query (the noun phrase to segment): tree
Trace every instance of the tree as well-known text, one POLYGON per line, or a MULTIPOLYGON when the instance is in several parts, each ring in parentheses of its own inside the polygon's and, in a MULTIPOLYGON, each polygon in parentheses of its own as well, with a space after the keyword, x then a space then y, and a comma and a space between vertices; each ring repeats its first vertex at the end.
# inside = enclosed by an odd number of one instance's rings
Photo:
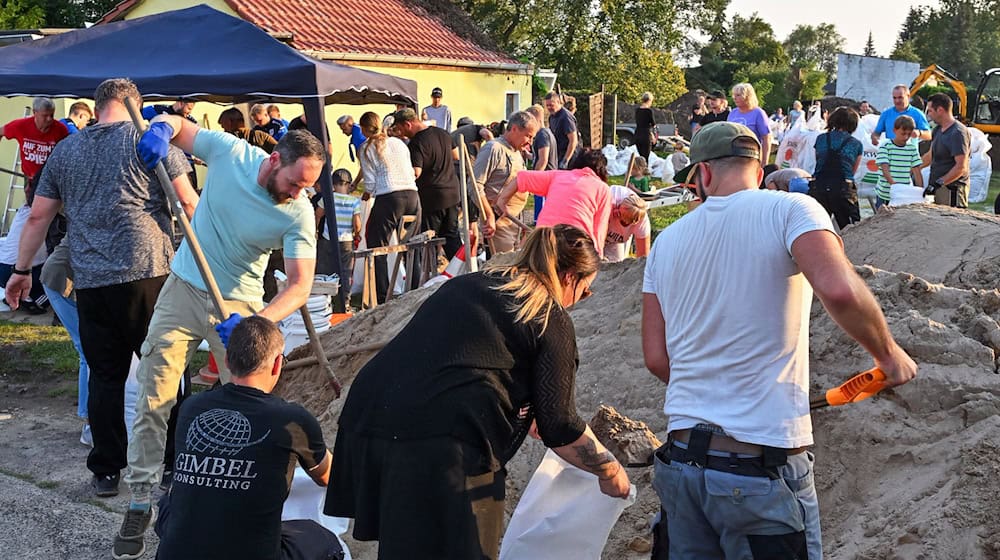
POLYGON ((831 78, 835 76, 837 64, 837 54, 843 50, 845 40, 836 30, 832 24, 820 24, 815 27, 808 25, 800 25, 793 29, 783 44, 793 67, 807 69, 821 69, 831 78))
POLYGON ((652 91, 660 103, 668 103, 685 90, 684 75, 674 62, 673 53, 682 53, 693 48, 693 31, 701 31, 711 36, 719 26, 720 16, 730 0, 452 0, 471 15, 480 28, 504 50, 517 57, 531 61, 538 66, 554 68, 562 85, 567 88, 597 90, 603 85, 607 91, 631 98, 633 92, 652 91))
POLYGON ((103 15, 115 7, 119 0, 21 0, 40 9, 44 15, 43 26, 50 27, 81 28, 87 22, 95 22, 103 15))
POLYGON ((864 51, 864 56, 869 57, 873 57, 877 56, 875 49, 872 32, 870 30, 864 51))
POLYGON ((41 26, 44 20, 44 13, 39 7, 31 5, 24 0, 0 0, 0 28, 5 29, 33 29, 41 26))

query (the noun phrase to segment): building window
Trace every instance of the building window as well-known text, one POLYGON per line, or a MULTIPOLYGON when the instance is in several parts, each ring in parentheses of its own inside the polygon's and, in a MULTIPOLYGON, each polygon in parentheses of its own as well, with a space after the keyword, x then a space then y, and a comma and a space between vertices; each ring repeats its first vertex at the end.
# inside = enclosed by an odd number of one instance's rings
POLYGON ((508 116, 520 109, 520 92, 507 92, 505 98, 505 108, 504 119, 507 119, 508 116))

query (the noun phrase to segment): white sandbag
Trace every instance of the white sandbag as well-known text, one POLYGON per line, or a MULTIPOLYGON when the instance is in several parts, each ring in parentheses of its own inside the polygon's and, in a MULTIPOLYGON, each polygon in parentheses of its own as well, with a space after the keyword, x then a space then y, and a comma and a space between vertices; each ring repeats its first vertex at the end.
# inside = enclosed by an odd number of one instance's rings
POLYGON ((552 450, 548 450, 528 484, 510 520, 502 542, 499 560, 596 560, 600 558, 611 529, 625 509, 635 502, 636 490, 634 484, 627 499, 612 498, 600 493, 597 476, 576 468, 559 458, 552 450))
POLYGON ((985 134, 980 129, 970 127, 968 128, 970 135, 970 153, 975 154, 986 153, 990 151, 993 146, 985 134))
POLYGON ((908 184, 896 183, 890 186, 890 206, 902 206, 910 204, 918 204, 927 202, 923 193, 925 189, 908 184))
POLYGON ((992 161, 986 150, 985 151, 973 152, 970 157, 970 177, 968 203, 980 203, 985 201, 988 195, 989 185, 992 172, 992 161))
POLYGON ((345 560, 351 560, 351 556, 347 546, 340 537, 348 531, 349 520, 345 518, 330 517, 323 514, 326 494, 326 488, 318 486, 301 467, 297 466, 294 472, 293 480, 287 497, 283 505, 281 521, 296 520, 310 520, 314 521, 336 535, 345 554, 345 560))
MULTIPOLYGON (((876 160, 878 147, 871 141, 871 135, 877 125, 879 117, 875 115, 866 115, 859 120, 858 128, 853 132, 853 137, 859 140, 863 147, 861 163, 855 173, 854 180, 860 190, 873 190, 877 184, 880 173, 876 160)), ((888 141, 883 136, 879 143, 888 141)))

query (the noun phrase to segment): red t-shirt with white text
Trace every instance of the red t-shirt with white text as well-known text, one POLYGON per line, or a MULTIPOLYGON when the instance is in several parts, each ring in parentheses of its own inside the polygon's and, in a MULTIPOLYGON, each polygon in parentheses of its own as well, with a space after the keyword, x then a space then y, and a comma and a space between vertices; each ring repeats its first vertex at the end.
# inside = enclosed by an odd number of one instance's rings
POLYGON ((35 124, 33 116, 10 121, 3 128, 3 134, 6 138, 17 140, 20 146, 20 151, 22 171, 29 177, 34 177, 51 153, 56 143, 70 134, 67 127, 59 121, 54 121, 46 132, 40 131, 35 124))

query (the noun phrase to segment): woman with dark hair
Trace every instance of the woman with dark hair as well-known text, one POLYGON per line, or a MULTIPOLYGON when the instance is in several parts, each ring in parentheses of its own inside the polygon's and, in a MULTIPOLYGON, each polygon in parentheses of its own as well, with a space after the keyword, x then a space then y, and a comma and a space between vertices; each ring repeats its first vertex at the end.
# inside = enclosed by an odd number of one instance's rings
POLYGON ((858 125, 859 119, 858 113, 852 108, 842 106, 833 111, 830 115, 827 123, 829 131, 818 136, 815 142, 816 164, 813 181, 809 185, 809 193, 832 215, 841 229, 852 223, 860 222, 860 212, 854 176, 861 160, 864 145, 852 136, 858 125))
POLYGON ((603 494, 625 498, 631 489, 627 474, 576 413, 574 394, 577 353, 575 332, 567 308, 588 296, 600 262, 590 239, 581 230, 563 225, 536 228, 513 264, 488 267, 484 272, 462 275, 447 282, 419 308, 406 327, 357 374, 341 413, 324 513, 354 519, 353 537, 359 540, 380 540, 378 559, 496 559, 503 524, 506 463, 512 458, 535 423, 540 440, 571 465, 593 474, 603 494))
MULTIPOLYGON (((417 215, 419 224, 420 206, 413 168, 411 164, 409 150, 400 138, 388 137, 381 127, 383 121, 375 112, 366 112, 360 117, 359 125, 367 139, 361 146, 359 156, 361 172, 355 183, 364 176, 365 190, 362 199, 367 201, 374 194, 375 201, 368 219, 365 236, 368 249, 387 245, 393 233, 398 231, 404 215, 417 215)), ((379 303, 384 303, 389 287, 387 256, 377 256, 375 260, 376 295, 379 303)))
POLYGON ((545 204, 536 221, 537 226, 571 225, 584 231, 591 237, 599 254, 603 257, 604 241, 606 237, 612 205, 610 189, 607 184, 607 160, 599 150, 581 149, 571 161, 567 170, 540 171, 522 171, 518 173, 516 182, 511 182, 499 195, 497 201, 498 208, 505 208, 508 200, 517 192, 527 192, 545 197, 545 204))
POLYGON ((655 128, 656 124, 651 107, 654 97, 651 92, 646 92, 642 94, 639 107, 635 110, 635 125, 634 139, 638 154, 648 161, 650 152, 655 141, 655 128))

